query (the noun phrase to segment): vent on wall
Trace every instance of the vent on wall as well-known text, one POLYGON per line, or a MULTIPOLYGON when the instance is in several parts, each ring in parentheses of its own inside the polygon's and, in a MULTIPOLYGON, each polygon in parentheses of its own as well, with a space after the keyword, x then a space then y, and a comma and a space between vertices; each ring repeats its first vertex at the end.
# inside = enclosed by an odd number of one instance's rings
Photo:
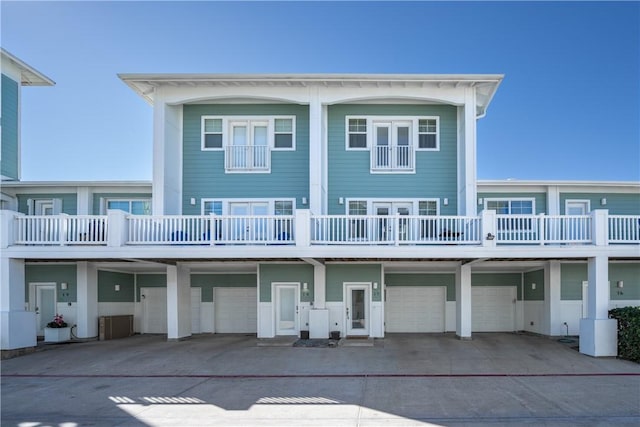
POLYGON ((99 340, 107 340, 128 337, 133 335, 133 315, 119 315, 117 316, 103 316, 99 318, 99 340))

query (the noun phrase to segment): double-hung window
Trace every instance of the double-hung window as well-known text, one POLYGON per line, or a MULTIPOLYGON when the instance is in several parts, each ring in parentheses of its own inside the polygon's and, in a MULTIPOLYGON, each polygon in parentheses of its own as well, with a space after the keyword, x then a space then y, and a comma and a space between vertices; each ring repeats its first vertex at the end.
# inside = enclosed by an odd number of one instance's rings
POLYGON ((203 116, 201 128, 201 150, 206 151, 223 151, 225 168, 226 173, 241 172, 259 172, 266 173, 270 172, 272 151, 278 151, 295 150, 295 117, 284 116, 203 116))

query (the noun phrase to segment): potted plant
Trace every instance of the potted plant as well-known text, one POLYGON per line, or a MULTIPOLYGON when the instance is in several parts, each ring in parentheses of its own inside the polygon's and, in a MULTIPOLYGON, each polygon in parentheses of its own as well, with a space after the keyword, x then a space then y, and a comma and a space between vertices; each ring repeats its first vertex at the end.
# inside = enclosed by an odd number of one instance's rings
POLYGON ((53 320, 46 325, 45 330, 45 342, 62 342, 70 340, 70 328, 64 320, 63 316, 59 314, 56 314, 53 320))

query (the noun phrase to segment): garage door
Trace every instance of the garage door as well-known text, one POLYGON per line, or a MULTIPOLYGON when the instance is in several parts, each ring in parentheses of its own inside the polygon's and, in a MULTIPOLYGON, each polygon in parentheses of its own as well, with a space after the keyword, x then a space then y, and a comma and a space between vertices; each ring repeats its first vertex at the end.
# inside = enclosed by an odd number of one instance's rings
POLYGON ((255 287, 237 288, 232 288, 216 287, 214 291, 215 319, 215 333, 257 333, 257 290, 255 287))
POLYGON ((515 330, 515 311, 516 287, 506 286, 498 287, 472 287, 472 332, 509 332, 515 330))
POLYGON ((445 332, 445 313, 446 287, 420 287, 416 286, 408 287, 394 286, 386 288, 386 297, 385 308, 387 332, 445 332))
MULTIPOLYGON (((142 318, 141 333, 148 333, 167 334, 167 287, 150 287, 148 288, 141 288, 142 302, 142 318)), ((201 321, 201 288, 191 288, 191 333, 201 333, 200 323, 201 321)))

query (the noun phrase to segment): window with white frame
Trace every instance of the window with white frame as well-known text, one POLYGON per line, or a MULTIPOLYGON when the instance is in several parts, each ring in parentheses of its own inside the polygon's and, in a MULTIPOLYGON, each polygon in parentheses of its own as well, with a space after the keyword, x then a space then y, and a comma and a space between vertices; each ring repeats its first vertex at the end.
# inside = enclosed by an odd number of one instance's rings
POLYGON ((115 209, 124 211, 134 215, 151 215, 151 199, 105 199, 105 209, 110 210, 115 209))
POLYGON ((295 117, 291 116, 202 116, 201 150, 206 151, 225 151, 225 172, 259 172, 266 173, 270 172, 271 158, 271 151, 278 151, 295 150, 295 117))
POLYGON ((374 116, 358 117, 346 116, 346 150, 370 150, 370 167, 372 173, 398 172, 410 173, 415 170, 415 151, 439 151, 439 117, 374 116))
POLYGON ((437 150, 439 146, 438 122, 439 122, 438 118, 426 118, 424 119, 419 119, 418 124, 418 145, 417 149, 422 150, 437 150))
POLYGON ((535 206, 534 199, 524 198, 516 198, 512 199, 507 198, 503 199, 485 199, 485 208, 488 210, 495 210, 498 216, 498 233, 506 232, 523 231, 530 232, 535 231, 534 228, 536 223, 531 217, 523 217, 522 214, 527 216, 535 214, 535 206), (505 215, 513 216, 513 218, 504 218, 505 215))
POLYGON ((367 149, 367 118, 347 118, 347 149, 367 149))

